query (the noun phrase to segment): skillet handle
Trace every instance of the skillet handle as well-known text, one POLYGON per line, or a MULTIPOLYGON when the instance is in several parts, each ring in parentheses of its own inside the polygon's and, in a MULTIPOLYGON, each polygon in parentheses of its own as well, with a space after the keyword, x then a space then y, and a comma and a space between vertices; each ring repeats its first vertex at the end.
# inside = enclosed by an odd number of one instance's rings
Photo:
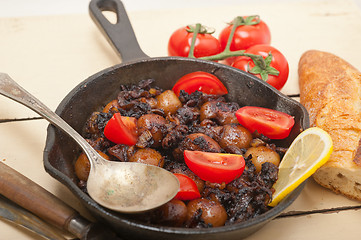
POLYGON ((85 229, 92 224, 91 222, 82 217, 78 212, 49 192, 31 180, 0 161, 0 194, 36 215, 47 222, 60 229, 68 231, 80 238, 85 234, 85 229))
POLYGON ((91 0, 89 7, 89 12, 92 19, 107 39, 109 43, 113 46, 120 56, 123 62, 145 58, 149 58, 141 49, 137 40, 129 19, 123 4, 120 0, 91 0), (107 18, 103 15, 102 11, 111 11, 116 14, 117 20, 115 24, 109 22, 107 18))

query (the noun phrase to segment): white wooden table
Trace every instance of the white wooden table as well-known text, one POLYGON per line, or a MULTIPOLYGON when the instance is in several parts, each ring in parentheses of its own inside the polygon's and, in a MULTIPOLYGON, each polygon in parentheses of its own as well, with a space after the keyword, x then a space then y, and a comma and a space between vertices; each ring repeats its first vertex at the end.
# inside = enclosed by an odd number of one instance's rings
MULTIPOLYGON (((199 22, 217 29, 216 36, 229 20, 238 15, 259 14, 270 26, 272 37, 272 45, 281 50, 288 59, 290 66, 290 78, 283 90, 286 94, 298 93, 297 65, 300 56, 305 50, 316 49, 330 52, 342 57, 361 70, 361 13, 356 3, 350 0, 311 1, 269 2, 265 1, 236 4, 229 6, 187 9, 177 8, 172 9, 130 10, 129 15, 140 44, 144 51, 151 56, 165 56, 169 36, 176 29, 187 24, 199 22)), ((5 72, 54 110, 67 93, 81 81, 105 68, 121 62, 85 12, 80 14, 4 17, 0 18, 0 71, 5 72)), ((247 239, 268 239, 275 238, 279 240, 298 239, 359 239, 359 228, 361 216, 361 203, 344 198, 321 187, 310 180, 298 199, 285 211, 297 216, 277 218, 247 239)), ((23 106, 0 96, 0 160, 27 176, 87 216, 87 212, 69 191, 44 171, 42 155, 45 142, 47 122, 43 119, 20 121, 20 120, 39 116, 23 106)), ((37 236, 6 221, 0 221, 0 240, 11 239, 41 239, 37 236)))

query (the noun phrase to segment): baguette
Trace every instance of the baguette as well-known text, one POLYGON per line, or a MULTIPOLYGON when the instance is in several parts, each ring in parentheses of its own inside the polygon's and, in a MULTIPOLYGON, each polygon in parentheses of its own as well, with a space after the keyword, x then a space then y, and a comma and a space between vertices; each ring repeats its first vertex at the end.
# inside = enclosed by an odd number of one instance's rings
POLYGON ((313 175, 314 180, 319 184, 336 192, 344 195, 352 199, 361 200, 361 149, 360 145, 361 133, 361 73, 346 61, 330 53, 313 50, 304 53, 301 57, 298 68, 300 92, 300 101, 308 111, 310 116, 310 125, 320 127, 329 133, 333 141, 334 150, 328 162, 319 169, 313 175))

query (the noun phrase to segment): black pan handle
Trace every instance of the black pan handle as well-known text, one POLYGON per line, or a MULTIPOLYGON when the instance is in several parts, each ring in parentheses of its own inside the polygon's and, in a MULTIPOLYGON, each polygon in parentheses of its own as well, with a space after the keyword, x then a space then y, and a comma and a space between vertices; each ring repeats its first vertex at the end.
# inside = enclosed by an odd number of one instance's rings
POLYGON ((113 46, 120 56, 123 62, 145 58, 149 58, 141 49, 137 40, 129 19, 123 4, 120 0, 91 0, 89 7, 89 12, 92 19, 107 39, 109 43, 113 46), (117 20, 115 24, 111 23, 103 14, 103 11, 111 11, 116 14, 117 20))

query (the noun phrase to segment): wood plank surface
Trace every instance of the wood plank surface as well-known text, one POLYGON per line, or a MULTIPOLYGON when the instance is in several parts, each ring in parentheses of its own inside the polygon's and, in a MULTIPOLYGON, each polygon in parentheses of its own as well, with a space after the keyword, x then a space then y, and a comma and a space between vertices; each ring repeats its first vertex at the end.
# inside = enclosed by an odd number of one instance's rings
MULTIPOLYGON (((353 1, 334 0, 316 1, 283 2, 275 4, 264 2, 260 4, 251 3, 227 8, 218 8, 159 11, 129 12, 130 18, 141 46, 149 56, 167 56, 166 46, 169 36, 176 29, 187 24, 199 22, 217 29, 216 36, 226 23, 238 15, 259 14, 268 24, 272 33, 272 44, 283 52, 289 60, 290 68, 290 78, 283 91, 287 94, 298 93, 297 65, 300 55, 308 49, 317 49, 332 52, 344 58, 356 67, 361 69, 359 54, 361 50, 361 33, 361 12, 353 1)), ((121 62, 117 55, 102 36, 88 15, 62 15, 52 16, 9 18, 0 18, 0 71, 8 74, 30 92, 54 110, 69 91, 86 78, 103 69, 121 62)), ((358 239, 357 231, 361 212, 359 203, 335 194, 317 185, 314 181, 310 180, 298 199, 286 210, 284 214, 301 214, 296 217, 285 217, 276 219, 248 239, 265 239, 276 238, 280 240, 299 239, 358 239)), ((0 96, 0 160, 32 179, 74 207, 87 216, 87 212, 69 191, 45 172, 42 163, 42 155, 45 142, 47 122, 43 120, 13 121, 39 116, 23 106, 0 96)), ((36 236, 14 225, 0 221, 0 239, 40 239, 36 236)))

